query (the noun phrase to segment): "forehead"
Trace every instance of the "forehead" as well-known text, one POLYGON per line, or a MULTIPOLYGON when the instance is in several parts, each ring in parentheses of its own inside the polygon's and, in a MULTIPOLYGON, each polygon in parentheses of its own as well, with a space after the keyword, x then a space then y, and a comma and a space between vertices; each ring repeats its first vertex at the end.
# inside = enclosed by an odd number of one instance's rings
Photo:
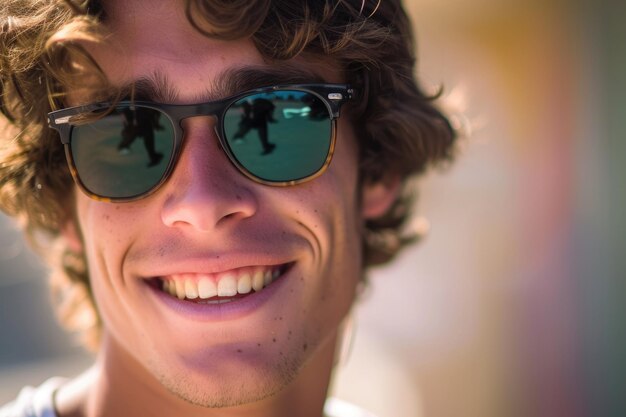
POLYGON ((102 69, 111 83, 118 87, 133 85, 144 87, 146 98, 164 102, 189 103, 214 99, 247 89, 269 84, 317 82, 342 82, 340 72, 330 61, 311 56, 298 58, 279 63, 271 62, 262 56, 249 38, 226 41, 208 38, 194 29, 185 16, 183 1, 144 0, 127 2, 113 0, 105 2, 105 18, 103 22, 107 34, 103 42, 84 45, 102 69))

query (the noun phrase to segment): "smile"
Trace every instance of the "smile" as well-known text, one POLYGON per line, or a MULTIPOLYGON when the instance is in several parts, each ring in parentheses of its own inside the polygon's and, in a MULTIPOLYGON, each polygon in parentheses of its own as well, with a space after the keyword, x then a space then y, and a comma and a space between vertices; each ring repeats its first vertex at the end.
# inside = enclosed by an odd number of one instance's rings
POLYGON ((280 278, 289 267, 289 264, 245 267, 214 274, 196 273, 184 273, 168 275, 157 279, 156 286, 165 293, 180 300, 194 302, 198 304, 219 304, 231 302, 245 297, 252 293, 257 293, 268 287, 276 280, 280 278))

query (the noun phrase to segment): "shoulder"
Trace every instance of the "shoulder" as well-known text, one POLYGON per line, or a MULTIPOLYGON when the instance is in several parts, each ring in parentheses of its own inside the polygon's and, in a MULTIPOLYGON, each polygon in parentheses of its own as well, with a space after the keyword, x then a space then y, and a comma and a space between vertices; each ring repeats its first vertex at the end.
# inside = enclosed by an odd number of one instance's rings
POLYGON ((334 397, 329 397, 326 401, 324 409, 324 417, 376 417, 375 415, 363 409, 352 404, 334 397))
POLYGON ((53 396, 56 389, 66 380, 62 378, 51 378, 45 382, 40 386, 36 388, 30 387, 26 387, 21 390, 17 398, 13 401, 3 406, 0 406, 0 417, 56 417, 53 402, 53 396))

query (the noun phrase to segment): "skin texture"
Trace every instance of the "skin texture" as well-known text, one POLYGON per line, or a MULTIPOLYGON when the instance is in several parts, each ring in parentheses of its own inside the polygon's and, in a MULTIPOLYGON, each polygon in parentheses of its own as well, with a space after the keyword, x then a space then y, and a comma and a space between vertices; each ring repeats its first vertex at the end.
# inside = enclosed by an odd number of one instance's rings
MULTIPOLYGON (((67 384, 57 393, 57 410, 61 416, 214 415, 279 416, 283 415, 320 416, 332 367, 339 326, 352 304, 361 274, 361 226, 364 218, 380 215, 388 208, 397 187, 373 183, 358 192, 356 139, 347 117, 340 118, 335 156, 325 174, 311 182, 291 187, 270 187, 256 184, 239 173, 219 147, 212 117, 195 117, 184 121, 185 143, 177 166, 166 184, 156 193, 138 202, 119 204, 97 202, 75 191, 76 226, 65 227, 65 237, 86 253, 93 291, 105 328, 96 366, 81 378, 67 384), (147 279, 175 273, 196 273, 222 271, 241 266, 284 264, 294 264, 270 298, 255 310, 215 316, 202 321, 173 313, 157 299, 147 285, 147 279)), ((271 67, 247 40, 223 42, 206 38, 191 29, 182 12, 182 2, 160 1, 107 2, 111 35, 106 45, 85 45, 112 82, 120 85, 160 72, 175 91, 174 103, 190 103, 218 98, 213 81, 230 69, 246 66, 271 67)), ((339 73, 326 66, 300 59, 291 65, 315 72, 327 82, 340 82, 339 73)))

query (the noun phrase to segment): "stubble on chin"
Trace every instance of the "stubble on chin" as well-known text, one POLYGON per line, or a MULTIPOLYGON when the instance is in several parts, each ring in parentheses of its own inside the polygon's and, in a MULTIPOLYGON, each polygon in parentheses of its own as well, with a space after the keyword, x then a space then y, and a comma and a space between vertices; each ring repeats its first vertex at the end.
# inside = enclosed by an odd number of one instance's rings
POLYGON ((221 408, 234 407, 261 401, 277 394, 295 380, 306 362, 305 349, 300 352, 295 352, 288 356, 280 352, 277 358, 273 362, 255 366, 251 369, 242 369, 237 372, 231 372, 204 378, 188 372, 180 372, 174 375, 165 371, 162 364, 155 363, 149 364, 153 374, 160 384, 172 394, 187 403, 204 408, 221 408))

